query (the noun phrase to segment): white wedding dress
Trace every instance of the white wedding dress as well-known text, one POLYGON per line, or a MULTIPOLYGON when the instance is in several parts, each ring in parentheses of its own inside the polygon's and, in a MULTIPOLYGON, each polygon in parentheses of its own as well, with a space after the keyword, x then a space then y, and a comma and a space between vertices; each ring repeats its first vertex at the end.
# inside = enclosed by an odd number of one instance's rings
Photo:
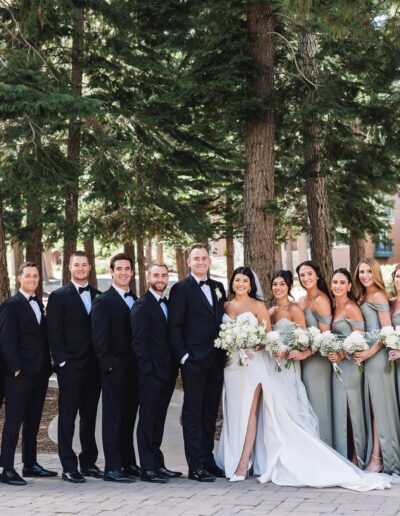
MULTIPOLYGON (((247 352, 250 358, 247 365, 239 366, 236 356, 227 365, 224 372, 224 390, 223 401, 224 421, 216 459, 217 465, 224 469, 228 478, 232 477, 239 462, 244 444, 250 410, 256 387, 261 383, 262 391, 259 407, 256 441, 251 459, 251 463, 260 483, 272 482, 278 485, 289 486, 331 487, 336 486, 358 491, 389 488, 392 478, 386 474, 366 473, 356 467, 319 439, 318 420, 308 401, 304 386, 295 368, 286 369, 282 367, 282 372, 275 371, 275 360, 264 350, 247 352)), ((238 316, 256 320, 255 316, 249 311, 238 316)), ((231 320, 225 313, 223 322, 231 320)))

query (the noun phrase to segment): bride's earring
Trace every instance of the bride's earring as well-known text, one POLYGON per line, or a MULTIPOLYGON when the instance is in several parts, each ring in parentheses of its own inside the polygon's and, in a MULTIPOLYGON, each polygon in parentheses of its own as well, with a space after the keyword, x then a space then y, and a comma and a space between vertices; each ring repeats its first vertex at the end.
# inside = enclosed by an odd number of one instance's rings
POLYGON ((251 288, 249 288, 247 292, 249 295, 251 292, 251 288))

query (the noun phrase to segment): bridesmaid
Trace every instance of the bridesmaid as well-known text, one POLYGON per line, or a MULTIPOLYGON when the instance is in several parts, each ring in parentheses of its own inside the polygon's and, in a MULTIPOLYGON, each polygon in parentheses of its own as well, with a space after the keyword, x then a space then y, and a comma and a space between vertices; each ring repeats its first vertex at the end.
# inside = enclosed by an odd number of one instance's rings
MULTIPOLYGON (((332 401, 331 387, 332 367, 329 361, 318 353, 314 355, 310 349, 303 352, 296 352, 296 360, 302 360, 302 377, 310 403, 319 420, 320 434, 321 439, 329 446, 333 446, 332 401)), ((307 327, 315 326, 322 331, 329 331, 332 319, 331 310, 331 303, 327 286, 321 274, 318 266, 313 261, 304 261, 296 269, 301 285, 306 291, 306 295, 299 299, 298 304, 304 312, 307 327)))
MULTIPOLYGON (((271 289, 275 300, 275 304, 269 311, 273 330, 280 330, 283 334, 295 325, 305 330, 306 326, 304 314, 293 298, 290 301, 291 293, 291 289, 293 285, 293 276, 290 270, 279 270, 272 275, 271 282, 271 289)), ((288 358, 293 358, 294 360, 296 374, 301 378, 301 370, 296 351, 292 351, 288 358)), ((277 357, 283 359, 283 357, 277 357)))
MULTIPOLYGON (((392 274, 393 281, 394 297, 392 298, 390 303, 391 307, 391 318, 393 327, 400 326, 400 264, 397 264, 392 274)), ((389 351, 389 360, 396 360, 396 375, 397 383, 398 399, 400 402, 400 351, 394 350, 389 351)))
MULTIPOLYGON (((349 459, 360 468, 364 470, 367 451, 367 441, 363 395, 363 377, 354 359, 346 359, 346 354, 331 353, 327 356, 332 363, 339 363, 342 371, 342 381, 332 374, 333 423, 334 447, 340 454, 349 459)), ((352 286, 351 274, 347 269, 339 268, 334 272, 331 283, 331 291, 334 298, 334 309, 332 327, 332 331, 343 340, 354 331, 364 332, 364 322, 362 313, 356 302, 352 286)))
MULTIPOLYGON (((364 377, 365 389, 365 406, 368 429, 367 471, 385 472, 389 474, 400 473, 400 420, 397 404, 394 371, 390 375, 384 371, 387 365, 387 353, 382 344, 378 342, 375 333, 370 333, 368 339, 370 347, 367 351, 358 352, 354 354, 358 362, 365 362, 365 373, 364 377)), ((359 305, 364 317, 366 331, 371 332, 378 330, 382 327, 391 325, 390 310, 379 265, 373 258, 366 258, 359 263, 356 269, 354 283, 359 305)))

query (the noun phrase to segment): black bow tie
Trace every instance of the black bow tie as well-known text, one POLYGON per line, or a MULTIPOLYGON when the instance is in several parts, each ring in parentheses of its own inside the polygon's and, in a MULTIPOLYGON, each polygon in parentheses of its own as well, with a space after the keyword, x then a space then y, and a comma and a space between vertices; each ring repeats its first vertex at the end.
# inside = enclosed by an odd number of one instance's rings
POLYGON ((132 291, 131 291, 124 293, 124 298, 126 298, 130 296, 133 298, 133 294, 132 291))
POLYGON ((29 302, 33 301, 38 302, 38 300, 37 296, 29 296, 29 300, 28 300, 29 302))
POLYGON ((210 282, 208 278, 207 280, 203 281, 204 280, 199 281, 199 286, 202 287, 204 285, 210 285, 210 282))
POLYGON ((90 291, 90 289, 89 284, 84 287, 78 287, 79 294, 81 294, 86 291, 90 291))
POLYGON ((167 298, 165 297, 161 298, 159 300, 160 305, 162 303, 168 304, 167 303, 167 298))

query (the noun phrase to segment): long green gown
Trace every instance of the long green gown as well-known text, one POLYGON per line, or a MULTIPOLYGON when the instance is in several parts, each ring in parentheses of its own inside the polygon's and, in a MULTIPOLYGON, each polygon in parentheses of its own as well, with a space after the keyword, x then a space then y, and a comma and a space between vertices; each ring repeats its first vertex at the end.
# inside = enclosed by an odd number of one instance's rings
MULTIPOLYGON (((396 377, 397 389, 398 397, 399 409, 400 407, 400 359, 395 360, 396 372, 396 377)), ((400 326, 400 312, 398 312, 392 315, 392 324, 395 329, 397 327, 395 326, 400 326)))
MULTIPOLYGON (((358 465, 362 470, 365 466, 365 460, 367 452, 367 433, 364 410, 363 375, 360 370, 353 357, 347 359, 343 359, 338 365, 342 372, 342 381, 338 379, 336 375, 332 375, 333 420, 334 447, 340 454, 351 460, 351 452, 352 446, 349 441, 348 417, 350 417, 351 425, 358 465)), ((352 333, 353 329, 364 330, 364 323, 359 321, 345 318, 341 318, 333 321, 331 330, 343 340, 352 333)))
MULTIPOLYGON (((333 446, 332 399, 331 379, 332 377, 332 366, 328 359, 323 357, 318 353, 302 361, 301 365, 302 373, 302 378, 311 405, 319 420, 320 436, 323 441, 330 446, 333 446)), ((331 324, 332 320, 332 316, 322 316, 308 308, 304 311, 307 327, 314 327, 319 328, 319 321, 326 324, 331 324)))
MULTIPOLYGON (((365 362, 364 388, 365 396, 365 408, 368 433, 368 446, 366 462, 368 463, 371 457, 373 444, 372 419, 370 409, 370 398, 372 403, 379 439, 384 468, 384 472, 389 474, 400 473, 400 420, 397 402, 395 375, 394 369, 391 373, 386 373, 385 369, 388 363, 387 350, 383 348, 365 362)), ((389 305, 369 302, 365 302, 360 307, 364 317, 366 332, 372 332, 381 329, 378 312, 390 312, 389 305)), ((370 346, 376 342, 378 336, 372 334, 367 339, 370 346)))

